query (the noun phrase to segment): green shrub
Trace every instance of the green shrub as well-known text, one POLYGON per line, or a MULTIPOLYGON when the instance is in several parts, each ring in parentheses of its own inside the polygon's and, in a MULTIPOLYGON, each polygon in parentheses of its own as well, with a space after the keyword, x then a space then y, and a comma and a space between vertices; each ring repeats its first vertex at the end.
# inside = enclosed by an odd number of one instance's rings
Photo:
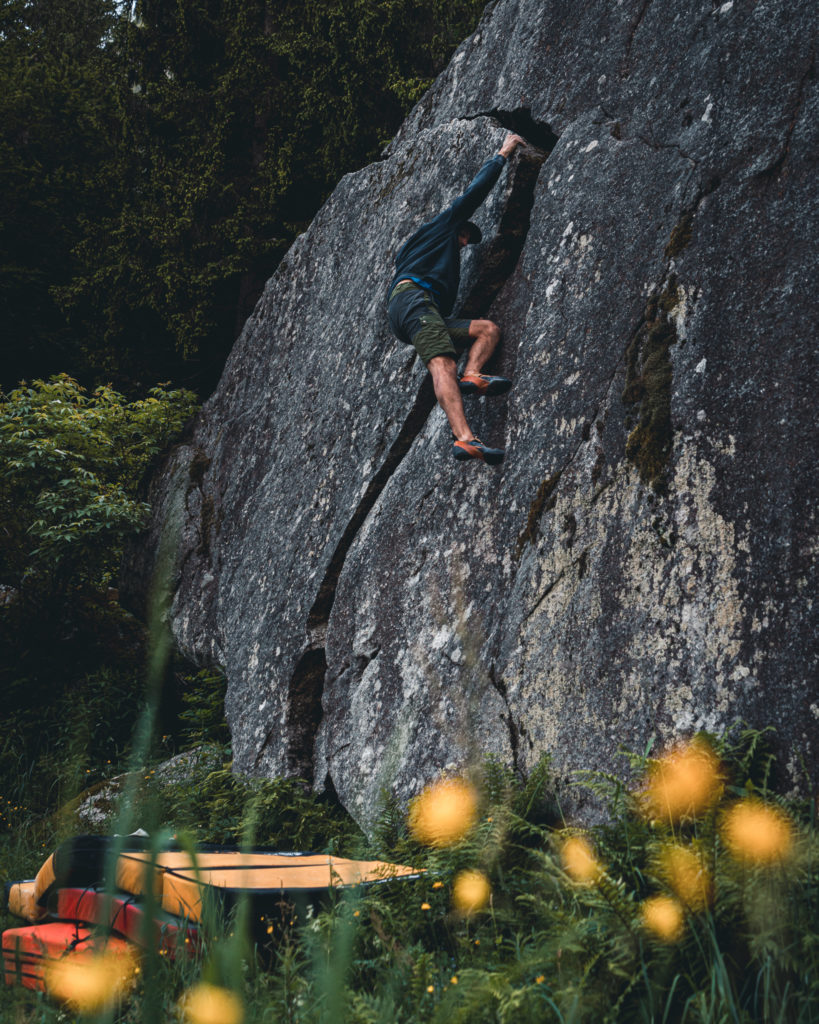
POLYGON ((232 771, 228 749, 214 744, 207 748, 201 764, 208 769, 205 774, 197 773, 185 782, 159 787, 163 822, 188 832, 198 841, 231 844, 246 842, 281 849, 338 853, 351 851, 362 846, 363 835, 349 816, 336 804, 312 793, 305 782, 292 779, 249 779, 232 771))
MULTIPOLYGON (((369 844, 340 809, 326 806, 296 781, 245 780, 203 758, 201 771, 184 785, 158 786, 164 800, 163 834, 182 825, 194 828, 199 839, 233 841, 242 836, 283 848, 319 848, 410 863, 420 870, 418 878, 335 894, 305 919, 280 922, 254 957, 240 941, 240 917, 225 922, 198 962, 157 967, 150 985, 138 990, 120 1019, 137 1022, 158 1007, 172 1020, 179 997, 201 977, 241 993, 247 1024, 278 1020, 299 1024, 459 1024, 540 1024, 544 1022, 678 1022, 810 1022, 819 1019, 819 947, 816 925, 819 902, 819 848, 809 807, 787 806, 767 788, 772 766, 759 733, 746 732, 728 742, 704 739, 714 778, 689 807, 665 812, 651 800, 663 786, 663 760, 631 759, 648 783, 633 793, 612 777, 588 776, 580 782, 608 805, 612 816, 603 824, 582 830, 553 821, 547 759, 523 785, 509 770, 491 760, 471 774, 479 795, 477 820, 462 840, 449 846, 421 847, 395 804, 390 806, 369 844), (770 857, 752 836, 753 855, 744 856, 727 824, 733 808, 759 808, 786 827, 770 857), (491 882, 491 901, 468 917, 452 909, 454 884, 463 868, 481 869, 491 882), (679 927, 663 930, 647 923, 646 901, 659 895, 679 905, 679 927), (675 849, 695 858, 704 883, 691 886, 668 869, 668 854, 675 849), (594 870, 581 878, 564 850, 568 836, 589 843, 594 870)), ((22 992, 0 993, 0 1006, 28 1012, 30 1022, 56 1019, 51 1009, 22 992)))
MULTIPOLYGON (((610 820, 587 830, 556 827, 546 758, 524 785, 497 762, 488 761, 475 776, 481 797, 478 822, 463 840, 449 847, 425 848, 414 840, 396 804, 388 805, 368 847, 352 845, 350 851, 423 868, 419 879, 373 887, 334 900, 330 906, 276 938, 269 951, 275 967, 246 986, 250 1020, 284 1019, 305 1024, 326 1021, 468 1024, 539 1024, 544 1021, 639 1021, 692 1022, 811 1021, 819 1018, 819 943, 816 932, 819 880, 816 834, 804 808, 785 809, 766 787, 771 767, 760 733, 746 732, 728 741, 705 740, 719 769, 702 805, 668 820, 651 814, 643 797, 624 788, 615 777, 587 776, 581 782, 609 807, 610 820), (760 806, 789 824, 791 848, 768 864, 743 862, 726 837, 725 819, 732 806, 760 806), (490 879, 492 896, 486 909, 467 917, 452 910, 454 881, 465 868, 479 868, 490 879), (596 867, 585 883, 575 881, 562 850, 569 835, 590 843, 596 867), (679 907, 680 927, 664 933, 649 923, 649 899, 660 896, 679 907), (682 869, 692 860, 705 881, 668 868, 668 852, 683 850, 682 869)), ((274 836, 308 836, 310 826, 298 820, 317 811, 292 783, 247 783, 224 771, 190 787, 187 797, 201 790, 201 803, 192 813, 231 822, 236 836, 256 792, 268 791, 263 803, 285 827, 274 836)), ((655 762, 632 757, 636 770, 646 772, 655 762)))
POLYGON ((5 525, 0 535, 1 585, 19 590, 61 593, 86 586, 101 587, 114 579, 124 537, 144 526, 148 506, 136 497, 139 482, 153 458, 171 442, 196 408, 196 397, 190 392, 153 387, 146 399, 130 402, 108 386, 99 387, 89 397, 76 381, 63 373, 46 382, 38 380, 0 396, 0 519, 5 525))
POLYGON ((230 738, 225 716, 225 699, 227 684, 226 678, 218 671, 204 669, 185 678, 185 686, 181 697, 183 708, 179 715, 181 726, 181 741, 186 748, 192 748, 207 742, 228 744, 230 738))

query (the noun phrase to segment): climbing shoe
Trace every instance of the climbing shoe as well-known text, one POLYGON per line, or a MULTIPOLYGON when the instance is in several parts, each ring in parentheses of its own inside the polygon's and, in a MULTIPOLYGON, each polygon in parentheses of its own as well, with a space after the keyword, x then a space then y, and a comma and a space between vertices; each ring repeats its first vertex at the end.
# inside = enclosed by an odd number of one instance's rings
POLYGON ((503 449, 490 448, 474 436, 470 441, 454 441, 453 452, 455 458, 460 461, 465 461, 471 459, 479 459, 491 465, 499 464, 503 459, 505 453, 503 449))
POLYGON ((512 380, 498 376, 479 374, 466 374, 459 378, 459 388, 464 395, 493 396, 505 394, 512 386, 512 380))

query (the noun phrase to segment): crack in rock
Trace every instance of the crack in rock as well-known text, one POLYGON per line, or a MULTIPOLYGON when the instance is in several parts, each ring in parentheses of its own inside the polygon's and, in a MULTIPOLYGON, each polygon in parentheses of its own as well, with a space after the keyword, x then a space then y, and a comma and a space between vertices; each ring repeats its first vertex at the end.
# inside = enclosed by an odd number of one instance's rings
MULTIPOLYGON (((428 374, 424 379, 412 408, 377 473, 373 477, 335 548, 308 616, 307 627, 307 645, 291 676, 286 704, 288 710, 285 734, 288 738, 286 756, 288 770, 312 783, 314 774, 314 745, 322 715, 322 699, 327 669, 325 641, 337 587, 349 550, 377 501, 424 427, 436 403, 431 380, 428 374)), ((528 109, 513 112, 495 111, 468 118, 493 117, 505 126, 541 144, 521 150, 510 164, 513 176, 510 193, 496 234, 484 252, 477 281, 461 304, 461 315, 474 319, 485 316, 498 293, 515 269, 527 238, 538 175, 557 139, 548 127, 534 122, 528 109)), ((277 732, 271 728, 254 758, 257 766, 277 732)))
MULTIPOLYGON (((541 594, 536 602, 524 619, 524 624, 527 623, 538 610, 544 601, 561 581, 565 575, 567 567, 564 566, 557 575, 547 586, 541 594)), ((574 561, 570 565, 574 565, 574 561)))
POLYGON ((673 442, 673 426, 671 418, 672 370, 670 350, 678 341, 677 329, 673 314, 679 300, 677 275, 671 269, 674 261, 690 244, 696 215, 704 199, 719 187, 720 179, 715 177, 699 190, 693 201, 681 214, 664 250, 665 269, 659 288, 650 296, 643 316, 626 350, 626 380, 622 398, 627 411, 627 422, 631 429, 626 442, 626 458, 637 467, 641 480, 656 491, 664 490, 666 469, 671 459, 673 442))
POLYGON ((625 54, 621 66, 621 77, 626 79, 630 76, 631 70, 631 53, 635 37, 645 18, 647 12, 652 0, 645 0, 637 15, 630 24, 628 38, 626 42, 625 54))
POLYGON ((485 117, 495 120, 506 129, 522 136, 531 147, 541 151, 543 161, 549 156, 557 143, 559 137, 546 122, 539 121, 532 117, 531 108, 523 107, 512 110, 506 110, 499 108, 494 108, 473 114, 463 115, 461 120, 474 120, 485 117))
POLYGON ((781 153, 772 164, 758 173, 756 177, 765 178, 775 178, 783 169, 790 154, 791 141, 801 110, 804 105, 808 82, 816 78, 816 60, 814 49, 811 54, 811 58, 808 67, 799 84, 793 112, 788 125, 781 153))
POLYGON ((488 671, 488 677, 492 685, 503 701, 506 708, 506 716, 505 721, 509 732, 513 771, 517 777, 521 777, 521 769, 519 765, 519 754, 520 730, 514 719, 509 701, 508 690, 504 680, 496 675, 495 665, 491 664, 488 671))

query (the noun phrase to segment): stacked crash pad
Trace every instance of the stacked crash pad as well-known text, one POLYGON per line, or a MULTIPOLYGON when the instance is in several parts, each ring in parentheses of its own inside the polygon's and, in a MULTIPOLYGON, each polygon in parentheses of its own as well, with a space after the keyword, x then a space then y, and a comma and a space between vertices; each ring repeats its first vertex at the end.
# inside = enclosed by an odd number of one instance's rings
POLYGON ((30 989, 42 990, 46 988, 45 977, 49 964, 68 957, 79 961, 92 957, 103 951, 125 957, 129 956, 133 947, 128 940, 114 935, 102 936, 93 928, 86 927, 76 922, 54 921, 50 923, 5 930, 2 935, 2 949, 5 984, 18 984, 30 989))
POLYGON ((5 982, 43 990, 45 968, 50 960, 93 955, 103 942, 108 953, 152 948, 171 956, 197 947, 200 923, 207 905, 229 909, 241 896, 249 899, 255 922, 280 913, 283 902, 298 908, 320 901, 329 891, 419 877, 414 868, 377 861, 359 861, 312 853, 286 853, 261 849, 248 852, 208 845, 194 854, 177 848, 151 854, 144 840, 128 837, 125 848, 113 858, 114 837, 86 836, 64 842, 45 862, 35 878, 6 885, 9 911, 31 923, 26 927, 5 930, 2 937, 5 982))
POLYGON ((152 880, 154 895, 164 911, 196 922, 200 921, 208 895, 219 897, 229 906, 241 895, 248 896, 255 911, 262 912, 277 904, 284 894, 294 903, 314 902, 329 890, 389 881, 402 877, 418 877, 414 868, 375 861, 359 861, 316 854, 267 852, 243 853, 236 851, 202 852, 193 860, 187 852, 172 851, 160 854, 153 865, 147 852, 122 853, 117 862, 116 884, 119 889, 141 896, 152 880))

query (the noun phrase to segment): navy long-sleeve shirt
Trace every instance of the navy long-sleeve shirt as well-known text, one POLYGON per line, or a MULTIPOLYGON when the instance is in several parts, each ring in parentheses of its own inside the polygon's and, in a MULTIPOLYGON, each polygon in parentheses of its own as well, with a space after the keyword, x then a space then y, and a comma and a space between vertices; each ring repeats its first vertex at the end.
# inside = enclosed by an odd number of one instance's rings
POLYGON ((458 229, 479 207, 497 181, 506 162, 505 157, 495 153, 481 168, 465 192, 437 217, 421 226, 405 243, 396 257, 396 272, 389 289, 388 294, 399 280, 411 277, 420 278, 432 288, 437 305, 444 316, 450 315, 457 294, 460 278, 460 246, 458 240, 458 229))

